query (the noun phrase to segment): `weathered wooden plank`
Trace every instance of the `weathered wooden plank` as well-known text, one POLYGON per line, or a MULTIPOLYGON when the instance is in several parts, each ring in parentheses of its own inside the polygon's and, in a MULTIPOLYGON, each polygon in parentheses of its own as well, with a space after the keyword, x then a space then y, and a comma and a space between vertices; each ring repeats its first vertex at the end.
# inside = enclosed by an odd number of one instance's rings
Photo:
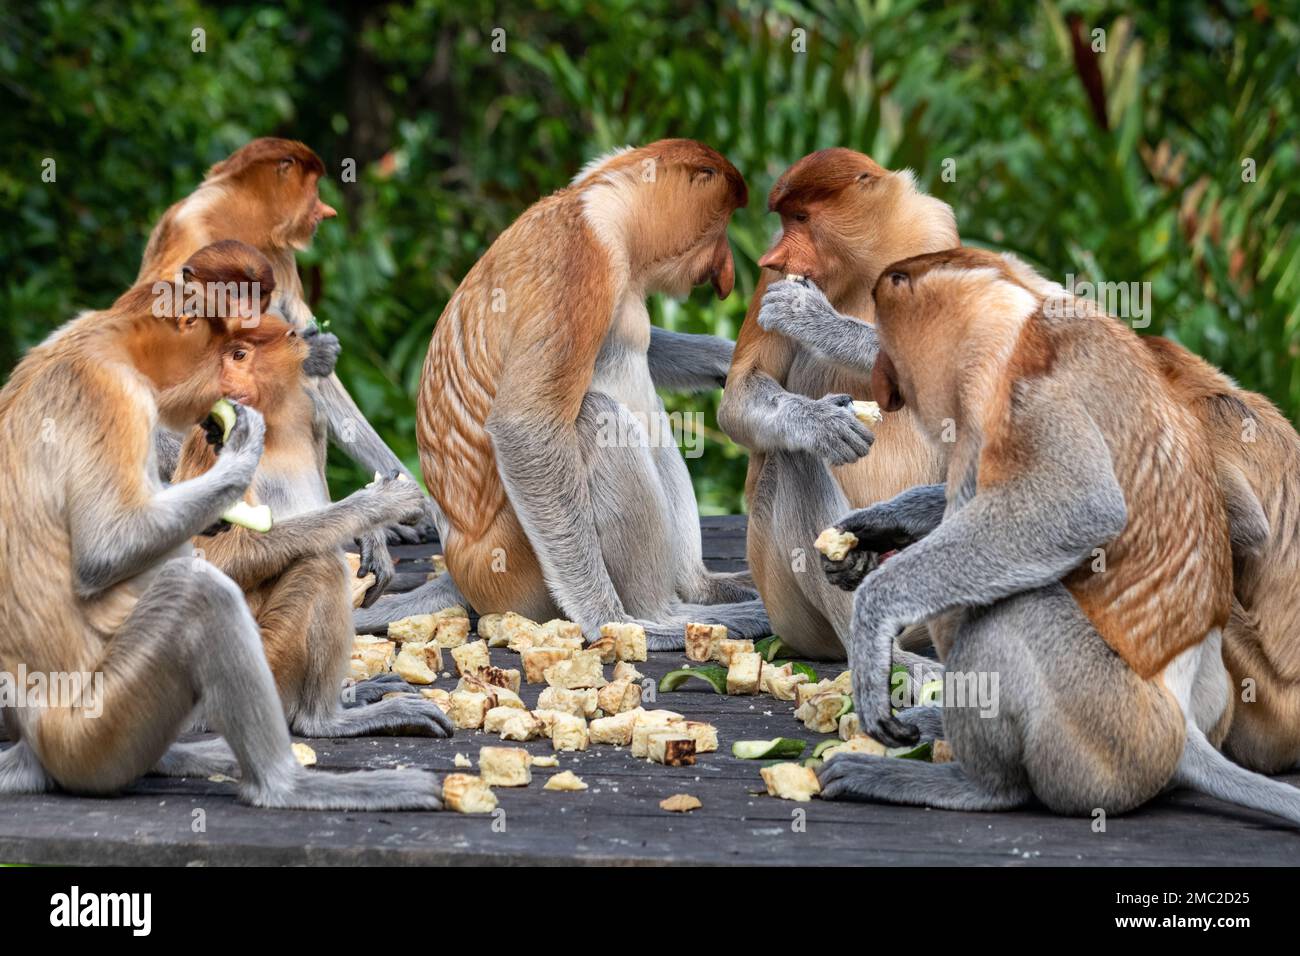
MULTIPOLYGON (((825 736, 808 733, 792 716, 793 705, 764 698, 714 696, 699 684, 646 702, 716 724, 722 745, 719 753, 701 755, 693 768, 665 768, 632 758, 628 750, 597 746, 583 754, 562 754, 556 770, 537 768, 530 788, 496 789, 504 816, 497 819, 452 814, 275 812, 251 809, 235 802, 233 784, 148 778, 117 799, 91 799, 49 795, 0 798, 0 862, 187 865, 358 864, 620 864, 1007 865, 1247 865, 1300 863, 1300 838, 1270 818, 1181 791, 1167 796, 1128 816, 1109 819, 1105 833, 1094 833, 1089 819, 1063 819, 1036 808, 1002 814, 949 813, 918 808, 820 802, 796 804, 763 796, 758 763, 735 759, 728 751, 733 740, 795 735, 813 744, 825 736), (571 768, 591 786, 585 793, 556 793, 540 789, 547 775, 571 768), (668 814, 658 808, 658 800, 677 792, 693 793, 704 805, 689 815, 668 814)), ((448 773, 458 751, 476 759, 479 747, 500 742, 482 733, 462 732, 450 740, 383 738, 311 741, 323 771, 408 766, 448 773)), ((720 534, 743 547, 744 517, 703 518, 706 555, 718 552, 720 534)), ((429 544, 394 548, 402 555, 399 581, 419 584, 433 549, 429 544)), ((681 654, 655 654, 639 668, 655 680, 684 661, 681 654)), ((495 648, 494 664, 518 667, 518 657, 495 648)), ((533 753, 549 753, 548 742, 519 744, 533 753)), ((841 666, 818 662, 818 673, 833 677, 841 666)), ((526 684, 523 698, 532 705, 541 687, 526 684)))

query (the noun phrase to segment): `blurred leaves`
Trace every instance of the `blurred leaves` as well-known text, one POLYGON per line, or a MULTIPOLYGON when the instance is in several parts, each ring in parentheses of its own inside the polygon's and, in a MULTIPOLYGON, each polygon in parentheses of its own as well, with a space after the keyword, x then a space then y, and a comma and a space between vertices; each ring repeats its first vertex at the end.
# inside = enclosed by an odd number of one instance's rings
MULTIPOLYGON (((765 212, 765 194, 780 171, 804 153, 835 144, 861 149, 889 167, 913 167, 921 184, 954 205, 966 241, 1015 250, 1057 278, 1152 283, 1153 331, 1172 335, 1275 400, 1294 418, 1300 410, 1300 243, 1297 188, 1300 33, 1293 6, 1264 2, 1114 4, 1063 0, 937 4, 908 0, 713 3, 684 0, 547 0, 509 7, 483 0, 419 0, 402 4, 237 3, 41 0, 1 11, 0 209, 3 213, 0 369, 80 308, 104 306, 133 280, 150 223, 198 182, 207 166, 257 134, 303 138, 323 155, 332 175, 323 192, 342 212, 301 259, 312 307, 345 341, 339 370, 376 426, 409 463, 415 462, 413 396, 431 329, 451 292, 481 252, 529 203, 565 184, 586 161, 608 148, 670 135, 700 138, 722 150, 750 180, 751 202, 734 220, 737 294, 718 304, 702 289, 684 303, 654 302, 651 316, 670 328, 735 336, 776 221, 765 212), (1099 77, 1106 129, 1100 128, 1075 59, 1073 36, 1082 37, 1099 77), (43 159, 57 160, 57 183, 40 181, 43 159), (206 53, 191 51, 194 28, 206 30, 206 53), (357 182, 339 181, 348 158, 357 162, 357 182), (955 161, 955 182, 941 177, 945 158, 955 161), (1246 160, 1254 160, 1255 182, 1242 181, 1246 160), (1090 52, 1100 28, 1106 51, 1090 52)), ((705 511, 739 511, 746 456, 715 429, 716 396, 668 397, 670 410, 706 412, 706 454, 689 462, 705 511)), ((366 479, 339 459, 331 460, 336 493, 366 479)))

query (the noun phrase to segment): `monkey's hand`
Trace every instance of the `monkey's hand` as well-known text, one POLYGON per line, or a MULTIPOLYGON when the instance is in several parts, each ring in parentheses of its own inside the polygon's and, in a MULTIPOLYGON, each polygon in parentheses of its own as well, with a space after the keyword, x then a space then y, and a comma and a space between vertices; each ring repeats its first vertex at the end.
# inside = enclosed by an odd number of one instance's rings
POLYGON ((366 591, 361 606, 368 609, 384 594, 392 580, 394 573, 394 562, 388 549, 385 531, 381 528, 370 532, 357 539, 360 561, 356 577, 363 578, 368 574, 373 574, 376 582, 366 591))
POLYGON ((219 460, 227 460, 232 457, 251 458, 256 462, 261 458, 265 437, 265 420, 257 410, 233 401, 236 420, 224 442, 219 460))
POLYGON ((367 513, 378 527, 397 524, 414 525, 426 516, 426 498, 418 483, 407 478, 395 470, 373 482, 363 490, 367 495, 367 513))
POLYGON ((835 526, 837 531, 853 533, 858 542, 839 562, 820 554, 822 569, 831 583, 846 591, 855 591, 865 576, 879 567, 881 556, 913 544, 917 538, 895 520, 895 512, 886 503, 875 505, 850 513, 835 526))
POLYGON ((786 430, 790 450, 803 451, 825 460, 833 465, 849 464, 868 454, 875 437, 855 416, 852 405, 854 399, 848 394, 829 395, 817 400, 789 394, 785 397, 791 402, 786 411, 786 430))
MULTIPOLYGON (((913 725, 901 721, 893 715, 894 706, 892 681, 895 639, 902 628, 880 611, 876 593, 880 589, 869 583, 855 594, 852 624, 847 646, 849 665, 851 670, 855 711, 859 716, 861 730, 888 746, 911 746, 920 740, 920 730, 913 725)), ((897 703, 900 710, 906 705, 901 698, 897 703)))
POLYGON ((799 342, 815 347, 819 344, 819 331, 832 321, 841 317, 820 289, 808 280, 786 280, 771 283, 763 297, 758 322, 763 329, 780 334, 799 342))
POLYGON ((438 530, 434 518, 434 501, 426 495, 423 502, 424 512, 422 517, 417 521, 407 524, 401 524, 391 525, 386 529, 387 539, 390 544, 415 544, 435 540, 438 534, 438 530))
POLYGON ((309 347, 309 354, 303 364, 303 371, 308 375, 314 377, 324 377, 330 375, 334 370, 341 348, 338 338, 334 334, 321 332, 318 326, 313 323, 302 334, 309 347))

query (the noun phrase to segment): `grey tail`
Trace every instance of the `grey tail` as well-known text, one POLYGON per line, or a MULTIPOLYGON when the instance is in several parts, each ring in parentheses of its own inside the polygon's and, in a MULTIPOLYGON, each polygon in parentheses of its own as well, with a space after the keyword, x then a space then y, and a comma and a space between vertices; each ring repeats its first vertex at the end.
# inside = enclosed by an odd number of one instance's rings
POLYGON ((1213 747, 1198 727, 1188 724, 1185 748, 1173 778, 1175 783, 1237 805, 1272 814, 1300 826, 1300 789, 1246 769, 1232 762, 1213 747))

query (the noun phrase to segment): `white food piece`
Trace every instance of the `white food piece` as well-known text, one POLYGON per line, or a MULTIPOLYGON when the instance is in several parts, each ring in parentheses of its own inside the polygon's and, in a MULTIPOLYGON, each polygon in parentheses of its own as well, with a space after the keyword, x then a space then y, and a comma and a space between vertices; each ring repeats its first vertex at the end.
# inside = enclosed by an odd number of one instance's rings
POLYGON ((525 681, 530 684, 545 682, 545 670, 559 662, 567 660, 573 656, 574 651, 567 648, 546 648, 529 646, 520 653, 525 681))
POLYGON ((639 708, 615 715, 594 719, 589 724, 589 738, 591 743, 626 746, 632 743, 633 731, 639 716, 645 712, 639 708))
POLYGON ((607 682, 604 677, 599 653, 595 651, 581 651, 573 654, 571 658, 559 661, 544 669, 543 676, 549 686, 570 689, 597 688, 605 686, 607 682))
POLYGON ((815 772, 810 768, 794 763, 780 763, 769 767, 763 767, 760 772, 769 795, 783 799, 804 802, 810 801, 813 795, 820 793, 820 784, 815 772))
POLYGON ((445 776, 443 782, 443 801, 447 808, 459 813, 490 813, 496 809, 497 801, 489 786, 478 777, 470 774, 455 773, 445 776))
POLYGON ((555 716, 552 723, 551 736, 553 751, 584 751, 588 748, 589 736, 587 723, 584 719, 571 715, 553 712, 555 716))
POLYGON ((823 530, 819 535, 814 543, 814 547, 832 561, 842 561, 850 551, 854 549, 858 543, 858 539, 852 532, 844 531, 832 527, 823 530))
POLYGON ((554 710, 585 718, 595 717, 600 709, 597 689, 573 689, 549 686, 540 693, 537 705, 539 709, 554 710))
POLYGON ((550 777, 544 785, 542 789, 557 791, 582 791, 588 789, 588 785, 570 770, 565 770, 550 777))
POLYGON ((688 735, 678 730, 669 729, 653 733, 648 738, 648 757, 654 762, 670 766, 689 766, 695 763, 696 751, 694 739, 688 735))
POLYGON ((436 644, 423 642, 405 642, 393 663, 393 671, 409 683, 417 685, 426 685, 434 683, 442 666, 441 650, 436 644))
POLYGON ((613 622, 602 625, 600 631, 601 637, 613 637, 616 647, 617 659, 624 661, 643 662, 647 660, 646 634, 643 627, 639 624, 613 622))
POLYGON ((298 742, 294 742, 291 746, 294 757, 301 766, 308 767, 316 765, 317 761, 317 755, 313 748, 304 743, 298 742))
POLYGON ((727 695, 738 695, 755 694, 759 692, 763 662, 761 654, 754 652, 734 654, 728 667, 726 685, 727 695))
POLYGON ((728 631, 724 625, 717 625, 697 623, 687 623, 685 631, 685 655, 690 661, 707 662, 715 659, 717 645, 727 638, 728 631))
POLYGON ((487 644, 482 639, 451 648, 451 655, 456 665, 457 673, 463 676, 467 674, 474 674, 490 666, 490 657, 487 644))
POLYGON ((490 786, 501 786, 510 787, 527 786, 531 781, 531 756, 526 749, 486 746, 480 749, 478 762, 480 778, 490 786))

